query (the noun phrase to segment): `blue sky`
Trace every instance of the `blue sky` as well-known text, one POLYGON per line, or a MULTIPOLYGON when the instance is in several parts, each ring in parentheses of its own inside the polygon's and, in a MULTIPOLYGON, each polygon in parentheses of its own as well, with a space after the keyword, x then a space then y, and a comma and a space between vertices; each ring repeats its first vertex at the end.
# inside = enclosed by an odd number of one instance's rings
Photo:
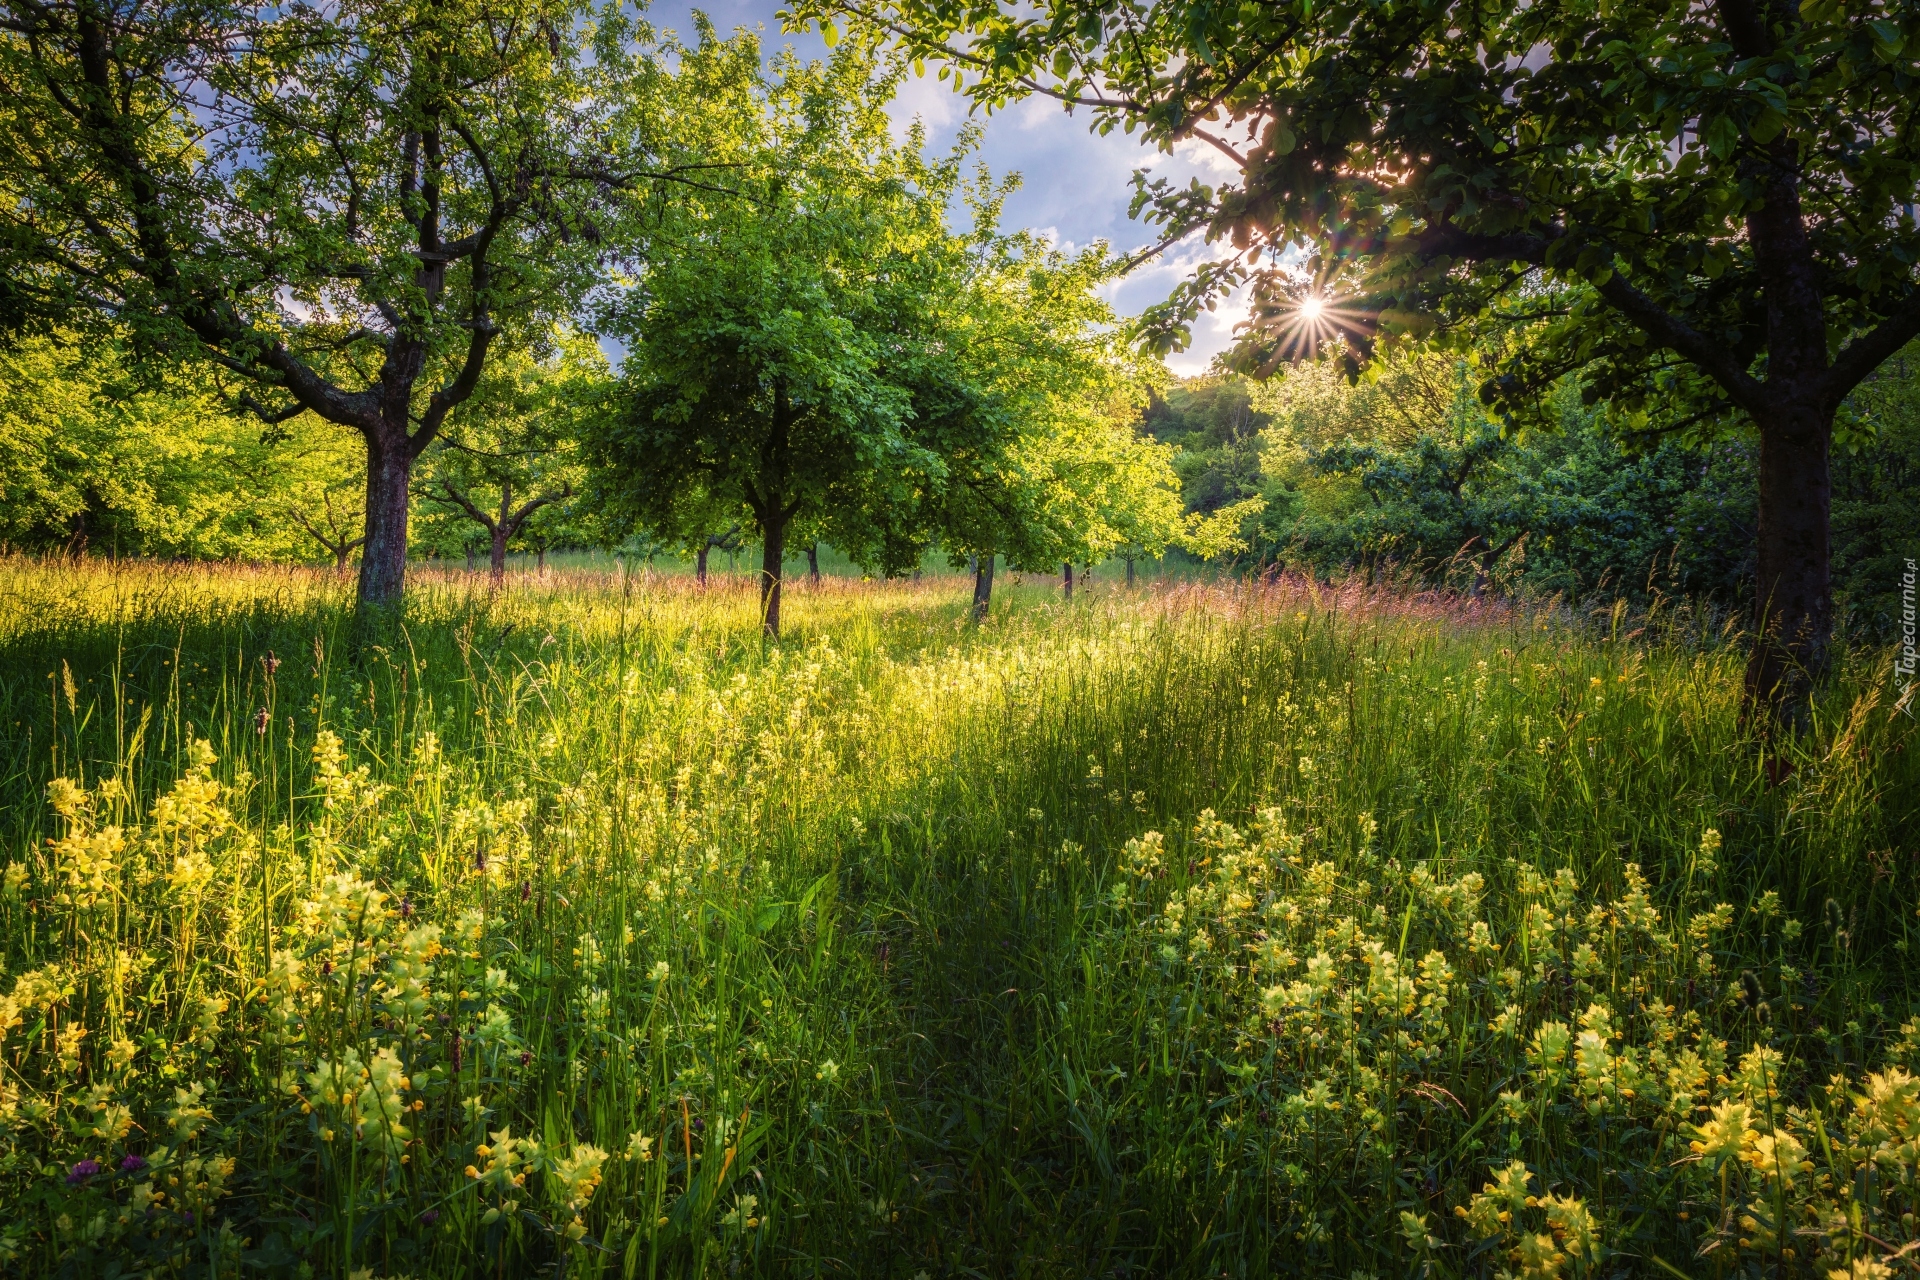
MULTIPOLYGON (((1103 238, 1122 254, 1156 241, 1153 228, 1127 218, 1131 172, 1145 166, 1183 186, 1191 175, 1213 183, 1232 174, 1229 163, 1199 143, 1166 156, 1116 131, 1103 139, 1089 131, 1090 117, 1083 111, 1071 117, 1053 101, 1034 98, 984 118, 985 132, 980 156, 997 175, 1020 172, 1024 185, 1006 202, 1004 224, 1044 232, 1072 248, 1103 238)), ((825 56, 826 49, 817 32, 783 36, 775 15, 783 0, 716 0, 696 6, 670 0, 647 9, 650 21, 685 35, 693 28, 688 15, 697 6, 723 31, 761 26, 768 51, 789 43, 803 56, 825 56)), ((944 147, 967 117, 969 103, 929 72, 923 79, 909 79, 892 111, 902 130, 916 115, 926 123, 935 147, 944 147)), ((1165 297, 1186 271, 1213 252, 1196 237, 1110 287, 1110 301, 1128 316, 1165 297)), ((1193 347, 1167 361, 1176 374, 1202 373, 1215 353, 1226 345, 1241 311, 1230 305, 1203 316, 1195 326, 1193 347)))

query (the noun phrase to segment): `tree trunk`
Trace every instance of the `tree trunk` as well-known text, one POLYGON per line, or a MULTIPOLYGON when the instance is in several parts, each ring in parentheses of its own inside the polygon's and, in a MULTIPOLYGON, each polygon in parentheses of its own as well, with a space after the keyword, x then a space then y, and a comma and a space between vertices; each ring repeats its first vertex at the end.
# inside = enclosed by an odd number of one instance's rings
POLYGON ((463 544, 466 558, 466 570, 470 575, 475 569, 475 555, 472 542, 468 541, 463 544))
POLYGON ((696 557, 696 576, 698 584, 703 587, 708 583, 708 559, 710 546, 704 545, 699 548, 696 557))
POLYGON ((1746 673, 1746 692, 1751 704, 1772 706, 1783 722, 1796 729, 1805 727, 1813 685, 1827 673, 1832 624, 1830 545, 1830 462, 1831 416, 1815 408, 1790 408, 1760 425, 1755 642, 1746 673))
POLYGON ((1063 593, 1065 601, 1072 602, 1074 588, 1074 575, 1072 563, 1063 561, 1063 593))
POLYGON ((989 612, 993 580, 995 556, 992 552, 974 558, 975 568, 972 612, 975 623, 984 621, 989 612))
POLYGON ((545 568, 545 544, 543 543, 536 546, 536 560, 537 574, 544 578, 545 568))
POLYGON ((809 546, 807 553, 810 585, 817 588, 820 584, 821 578, 818 559, 818 541, 809 546))
POLYGON ((1128 554, 1125 558, 1126 570, 1126 586, 1131 589, 1135 584, 1135 557, 1128 554))
POLYGON ((368 436, 365 538, 358 584, 358 599, 363 606, 392 607, 399 605, 403 593, 407 548, 410 474, 413 459, 403 430, 397 440, 368 436))
POLYGON ((503 582, 507 544, 510 531, 511 497, 511 483, 502 483, 499 517, 490 528, 490 577, 495 586, 503 582))
POLYGON ((785 520, 779 513, 779 504, 777 499, 772 505, 772 512, 763 519, 763 551, 761 581, 761 607, 764 635, 773 640, 779 639, 781 594, 784 548, 785 520))

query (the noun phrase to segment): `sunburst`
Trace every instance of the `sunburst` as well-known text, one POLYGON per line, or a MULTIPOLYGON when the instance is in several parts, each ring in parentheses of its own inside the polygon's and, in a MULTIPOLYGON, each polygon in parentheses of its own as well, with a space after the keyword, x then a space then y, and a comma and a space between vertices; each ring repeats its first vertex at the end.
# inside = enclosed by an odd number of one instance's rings
POLYGON ((1318 281, 1308 280, 1281 287, 1265 304, 1255 307, 1251 320, 1253 328, 1264 332, 1267 358, 1263 363, 1269 367, 1317 358, 1329 344, 1365 332, 1365 313, 1344 303, 1318 281))

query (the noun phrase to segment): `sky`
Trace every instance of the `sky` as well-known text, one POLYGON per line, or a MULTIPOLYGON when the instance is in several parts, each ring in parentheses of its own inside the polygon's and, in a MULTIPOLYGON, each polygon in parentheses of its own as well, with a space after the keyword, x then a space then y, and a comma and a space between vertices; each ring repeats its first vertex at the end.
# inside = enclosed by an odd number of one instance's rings
MULTIPOLYGON (((1083 110, 1071 116, 1056 101, 1034 98, 979 118, 986 128, 979 156, 997 177, 1017 171, 1023 186, 1006 201, 1002 224, 1008 229, 1029 228, 1073 249, 1103 238, 1122 255, 1157 241, 1156 228, 1128 219, 1132 171, 1145 167, 1183 187, 1193 175, 1210 184, 1233 175, 1230 162, 1199 143, 1189 144, 1168 156, 1116 131, 1104 138, 1090 132, 1091 117, 1083 110)), ((763 46, 769 53, 788 43, 805 57, 825 57, 827 50, 817 31, 784 35, 775 16, 784 0, 710 0, 695 7, 679 0, 649 5, 648 20, 686 36, 692 32, 691 10, 698 6, 723 33, 741 27, 762 29, 763 46)), ((1194 265, 1215 253, 1196 236, 1107 287, 1108 299, 1120 314, 1130 316, 1163 299, 1194 265)), ((931 149, 944 150, 967 117, 971 105, 929 70, 922 79, 908 78, 891 111, 901 132, 917 117, 928 127, 931 149)), ((1201 373, 1232 338, 1232 327, 1245 313, 1235 300, 1201 316, 1194 326, 1192 347, 1166 359, 1173 372, 1183 376, 1201 373)))

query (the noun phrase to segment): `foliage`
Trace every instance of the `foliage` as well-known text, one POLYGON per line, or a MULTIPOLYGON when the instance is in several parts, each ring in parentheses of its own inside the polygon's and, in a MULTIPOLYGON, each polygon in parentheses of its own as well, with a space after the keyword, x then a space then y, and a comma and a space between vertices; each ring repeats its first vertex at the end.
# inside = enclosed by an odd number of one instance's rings
POLYGON ((1193 317, 1235 285, 1248 286, 1252 311, 1236 360, 1264 374, 1341 334, 1350 356, 1366 358, 1381 338, 1501 333, 1507 358, 1481 392, 1515 422, 1537 413, 1563 377, 1647 431, 1670 432, 1754 425, 1760 433, 1751 694, 1786 725, 1803 726, 1809 688, 1826 670, 1832 623, 1829 478, 1835 412, 1866 376, 1920 333, 1920 148, 1906 114, 1920 76, 1920 6, 1909 0, 1779 6, 1742 0, 1710 6, 1659 0, 1601 6, 1361 0, 1229 6, 1183 1, 1120 9, 1094 0, 954 5, 927 0, 803 0, 793 20, 847 15, 868 37, 941 62, 976 104, 991 108, 1036 92, 1090 110, 1101 133, 1121 125, 1165 149, 1201 142, 1231 158, 1239 179, 1216 188, 1136 175, 1135 211, 1166 228, 1169 243, 1197 231, 1232 244, 1144 319, 1143 334, 1157 350, 1184 346, 1193 317))
POLYGON ((20 549, 199 558, 306 559, 312 552, 294 514, 305 516, 336 475, 351 474, 356 449, 336 428, 308 421, 269 431, 230 412, 208 368, 195 365, 154 376, 129 359, 121 341, 85 342, 70 333, 23 339, 0 352, 0 541, 20 549))
POLYGON ((439 518, 427 531, 426 545, 465 546, 480 531, 490 543, 490 565, 496 578, 503 570, 506 551, 531 545, 541 550, 557 541, 587 546, 603 538, 601 527, 573 502, 585 482, 577 456, 578 440, 588 419, 603 411, 609 380, 605 359, 591 336, 565 329, 555 335, 547 350, 513 348, 497 353, 458 420, 429 456, 426 474, 416 482, 420 497, 439 518))
MULTIPOLYGON (((919 137, 894 144, 884 106, 893 88, 869 63, 846 52, 825 64, 803 64, 789 52, 775 59, 769 73, 737 77, 726 109, 739 136, 730 140, 737 174, 732 192, 683 204, 673 222, 654 233, 657 258, 613 309, 614 328, 630 344, 620 409, 599 423, 591 446, 604 495, 653 531, 683 538, 708 535, 720 523, 748 517, 766 548, 767 629, 777 635, 779 577, 789 522, 838 517, 848 546, 873 543, 857 514, 904 502, 903 475, 927 468, 926 446, 907 429, 931 389, 914 385, 927 377, 932 316, 951 289, 944 208, 958 181, 959 155, 931 165, 920 156, 919 137)), ((726 60, 731 50, 709 41, 687 56, 695 63, 726 60)))
POLYGON ((1171 388, 1165 397, 1155 396, 1142 415, 1142 425, 1156 440, 1179 447, 1175 468, 1181 480, 1181 496, 1188 511, 1212 512, 1263 491, 1259 462, 1261 433, 1270 425, 1271 415, 1253 406, 1250 384, 1235 375, 1197 378, 1171 388))
POLYGON ((571 312, 596 282, 609 235, 637 193, 683 178, 698 138, 654 136, 649 108, 675 85, 653 60, 652 32, 614 9, 598 14, 575 0, 500 8, 483 1, 422 7, 403 0, 376 0, 321 7, 197 2, 103 5, 8 3, 0 27, 1 110, 15 144, 0 155, 0 226, 10 266, 75 324, 112 325, 157 360, 207 359, 239 381, 235 402, 273 424, 307 413, 362 434, 368 451, 363 600, 390 604, 402 590, 411 466, 476 387, 497 334, 535 335, 571 312))
MULTIPOLYGON (((762 541, 769 632, 777 633, 781 568, 794 522, 884 574, 901 571, 937 542, 956 558, 1001 554, 1019 567, 1103 557, 1120 544, 1160 549, 1180 528, 1167 501, 1166 457, 1126 426, 1125 398, 1145 371, 1124 355, 1096 289, 1113 271, 1102 245, 1068 256, 1027 235, 1002 236, 996 222, 1007 185, 965 179, 962 166, 978 135, 966 132, 950 156, 929 162, 918 129, 896 143, 885 108, 896 77, 844 50, 829 63, 804 64, 789 53, 735 89, 737 194, 687 201, 654 234, 656 258, 611 313, 629 345, 621 411, 597 424, 592 444, 602 498, 660 537, 697 545, 743 520, 762 541), (964 235, 946 229, 949 205, 966 203, 973 225, 964 235)), ((724 54, 703 47, 694 62, 724 54)))
MULTIPOLYGON (((1573 386, 1558 387, 1540 412, 1555 419, 1553 430, 1506 432, 1467 394, 1474 377, 1470 365, 1445 353, 1415 348, 1386 353, 1352 384, 1336 359, 1302 363, 1259 391, 1254 401, 1273 421, 1264 433, 1257 484, 1270 503, 1254 541, 1257 555, 1336 574, 1355 566, 1394 563, 1432 581, 1468 586, 1487 579, 1539 597, 1559 592, 1573 599, 1625 597, 1641 607, 1657 597, 1683 597, 1728 607, 1748 601, 1751 589, 1757 461, 1754 442, 1738 438, 1695 445, 1673 437, 1651 442, 1622 431, 1604 409, 1586 406, 1573 386)), ((1834 459, 1837 529, 1834 578, 1854 635, 1874 643, 1892 638, 1899 568, 1912 538, 1892 514, 1900 479, 1916 466, 1911 358, 1903 354, 1868 381, 1847 405, 1860 437, 1834 459)))
POLYGON ((1872 641, 1888 642, 1900 636, 1900 580, 1909 561, 1920 561, 1920 526, 1914 521, 1912 495, 1920 490, 1920 343, 1907 347, 1860 386, 1845 410, 1854 437, 1836 452, 1834 472, 1834 538, 1837 582, 1850 606, 1852 631, 1872 641))
POLYGON ((1885 661, 1862 662, 1770 784, 1739 725, 1739 661, 1674 616, 1667 631, 1608 640, 1541 618, 1302 585, 1101 597, 1067 612, 1031 588, 973 627, 952 581, 831 586, 796 596, 784 641, 764 646, 753 592, 576 574, 483 594, 421 570, 404 639, 354 650, 349 588, 329 574, 135 566, 53 571, 12 559, 1 574, 0 677, 5 1076, 0 1231, 12 1270, 411 1274, 741 1272, 1296 1271, 1573 1276, 1657 1256, 1688 1273, 1806 1274, 1873 1260, 1909 1241, 1911 1002, 1915 785, 1910 723, 1883 705, 1885 661))

